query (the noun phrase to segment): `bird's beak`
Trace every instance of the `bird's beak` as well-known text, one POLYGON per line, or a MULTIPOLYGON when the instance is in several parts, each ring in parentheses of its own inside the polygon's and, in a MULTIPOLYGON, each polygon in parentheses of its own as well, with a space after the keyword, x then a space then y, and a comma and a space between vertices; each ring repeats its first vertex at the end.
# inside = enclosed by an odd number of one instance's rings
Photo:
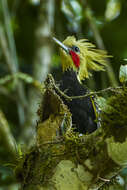
POLYGON ((67 53, 69 53, 69 49, 71 49, 65 45, 57 39, 55 37, 51 38, 54 40, 56 44, 57 44, 67 53))

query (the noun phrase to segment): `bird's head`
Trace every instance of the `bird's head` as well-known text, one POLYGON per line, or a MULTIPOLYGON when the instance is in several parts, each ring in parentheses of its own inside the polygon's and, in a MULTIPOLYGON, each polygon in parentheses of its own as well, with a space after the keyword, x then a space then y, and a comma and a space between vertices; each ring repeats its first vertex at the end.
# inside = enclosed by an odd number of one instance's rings
POLYGON ((95 49, 95 46, 86 39, 76 40, 77 39, 73 36, 69 36, 61 43, 60 41, 53 37, 53 40, 61 47, 60 49, 60 53, 62 64, 63 71, 70 69, 72 69, 77 72, 78 76, 78 77, 80 80, 84 80, 85 78, 89 78, 90 74, 91 75, 90 71, 92 70, 97 71, 103 71, 105 66, 107 62, 106 58, 109 57, 106 51, 102 50, 95 49))

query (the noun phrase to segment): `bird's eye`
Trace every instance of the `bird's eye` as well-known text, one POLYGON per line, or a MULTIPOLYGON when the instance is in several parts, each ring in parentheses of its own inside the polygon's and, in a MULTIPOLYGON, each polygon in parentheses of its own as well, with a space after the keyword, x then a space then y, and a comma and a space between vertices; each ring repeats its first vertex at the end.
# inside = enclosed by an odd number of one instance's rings
POLYGON ((72 46, 72 50, 74 50, 76 52, 80 52, 80 49, 76 46, 72 46))

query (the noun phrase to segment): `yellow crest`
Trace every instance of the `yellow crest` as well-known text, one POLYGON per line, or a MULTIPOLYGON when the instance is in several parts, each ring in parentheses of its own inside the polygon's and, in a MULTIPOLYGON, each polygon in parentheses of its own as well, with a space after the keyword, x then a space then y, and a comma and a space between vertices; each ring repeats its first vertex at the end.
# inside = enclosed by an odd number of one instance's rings
POLYGON ((73 61, 70 55, 66 53, 63 49, 60 49, 60 53, 62 64, 63 71, 67 70, 68 69, 72 69, 76 71, 78 71, 78 76, 80 80, 82 80, 89 77, 91 75, 90 70, 99 71, 104 71, 104 65, 105 67, 107 63, 107 59, 105 59, 112 56, 107 55, 107 52, 103 50, 95 49, 95 45, 94 45, 91 43, 86 39, 76 40, 77 39, 73 36, 68 36, 63 42, 63 44, 71 48, 73 46, 77 46, 80 50, 80 52, 78 54, 80 58, 80 65, 79 69, 77 69, 73 62, 73 61))

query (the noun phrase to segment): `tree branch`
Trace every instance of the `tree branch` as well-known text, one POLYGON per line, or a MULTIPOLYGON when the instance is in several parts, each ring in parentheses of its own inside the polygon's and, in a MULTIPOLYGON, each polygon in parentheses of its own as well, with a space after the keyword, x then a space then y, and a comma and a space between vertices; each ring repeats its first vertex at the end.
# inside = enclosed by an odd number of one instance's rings
POLYGON ((36 145, 24 156, 23 160, 22 169, 18 172, 23 173, 21 180, 26 190, 38 188, 40 190, 44 188, 47 190, 51 189, 56 190, 68 190, 72 189, 74 190, 83 189, 98 190, 102 187, 110 183, 120 171, 122 169, 126 167, 127 159, 127 129, 126 125, 127 121, 127 89, 122 89, 122 87, 105 89, 99 92, 114 91, 121 89, 121 93, 117 93, 109 98, 107 102, 107 106, 101 116, 102 122, 102 126, 94 132, 90 134, 82 134, 81 137, 78 133, 74 133, 72 129, 71 114, 66 105, 64 105, 54 86, 54 81, 50 74, 45 83, 46 89, 43 102, 40 108, 39 113, 40 119, 36 128, 37 132, 37 138, 36 145), (61 123, 65 118, 66 113, 66 122, 63 124, 67 131, 62 136, 59 132, 61 123), (112 106, 112 110, 108 108, 112 106))

